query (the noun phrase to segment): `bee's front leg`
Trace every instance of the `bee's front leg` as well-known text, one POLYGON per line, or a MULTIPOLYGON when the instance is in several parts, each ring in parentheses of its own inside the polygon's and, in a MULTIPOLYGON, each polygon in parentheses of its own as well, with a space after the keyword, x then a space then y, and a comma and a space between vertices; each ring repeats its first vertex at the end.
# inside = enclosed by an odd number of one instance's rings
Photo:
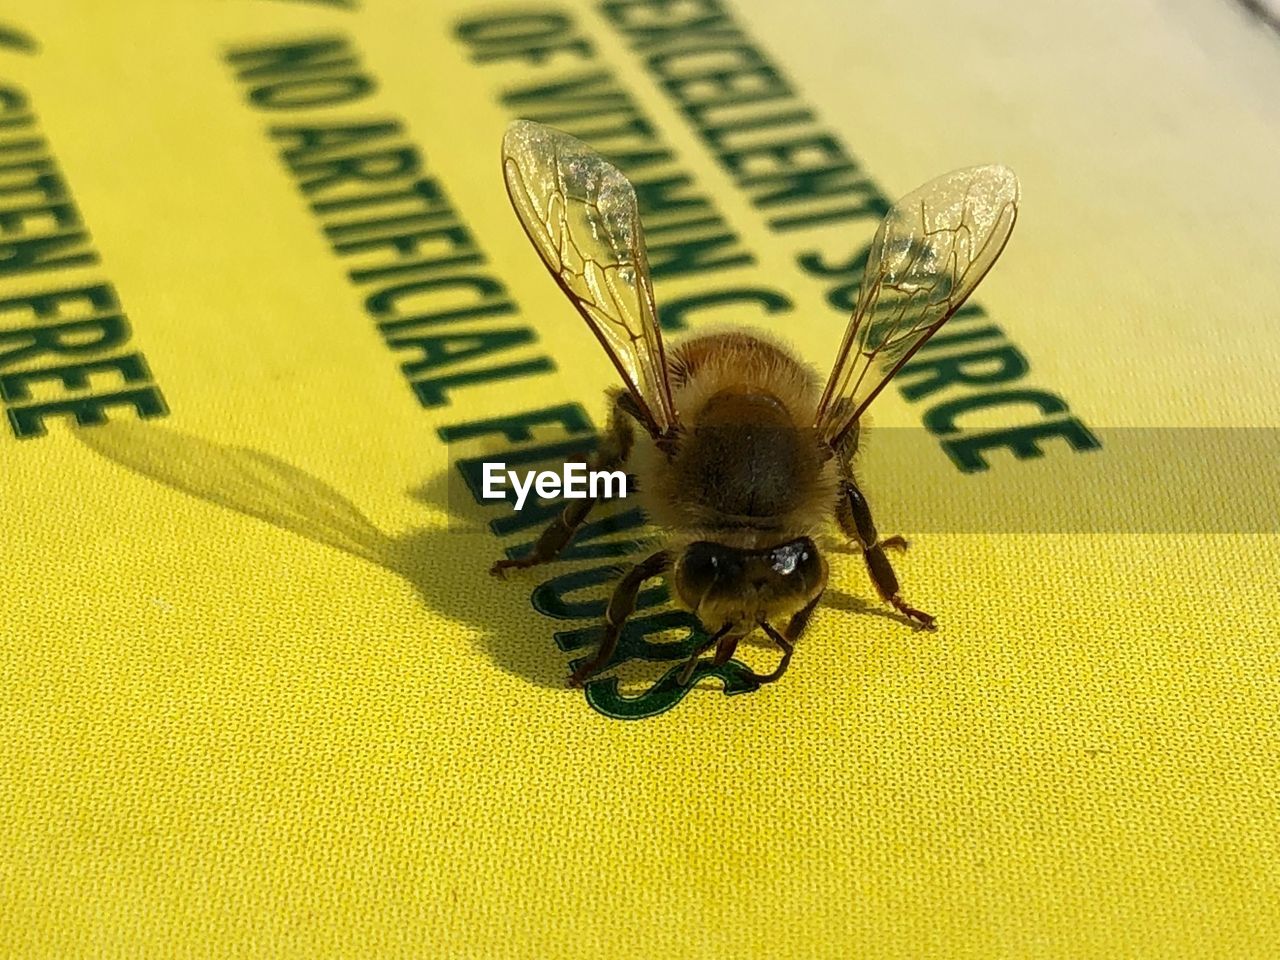
POLYGON ((788 668, 794 649, 794 643, 767 623, 760 624, 767 634, 783 652, 781 661, 774 671, 767 675, 755 675, 754 679, 761 684, 771 683, 781 678, 788 668))
POLYGON ((623 625, 634 610, 640 587, 647 580, 661 573, 671 561, 670 552, 659 551, 632 567, 619 582, 610 599, 605 616, 605 636, 596 655, 573 672, 567 683, 572 687, 581 686, 587 678, 607 665, 615 652, 623 625))
POLYGON ((687 685, 702 655, 713 646, 721 642, 730 628, 731 624, 727 624, 710 636, 692 652, 683 665, 676 679, 678 685, 682 687, 687 685))
POLYGON ((842 481, 840 503, 836 514, 844 531, 857 540, 862 549, 870 575, 881 597, 909 619, 927 629, 936 629, 936 621, 934 617, 907 604, 900 595, 899 582, 886 554, 886 549, 905 549, 908 543, 902 536, 895 536, 880 540, 866 500, 852 479, 842 481))
POLYGON ((771 683, 776 681, 784 675, 789 665, 794 649, 795 644, 807 626, 812 615, 821 599, 823 593, 819 593, 799 612, 792 617, 783 633, 779 633, 772 625, 762 621, 760 625, 766 633, 783 652, 782 659, 774 671, 767 675, 755 675, 756 681, 761 684, 771 683))

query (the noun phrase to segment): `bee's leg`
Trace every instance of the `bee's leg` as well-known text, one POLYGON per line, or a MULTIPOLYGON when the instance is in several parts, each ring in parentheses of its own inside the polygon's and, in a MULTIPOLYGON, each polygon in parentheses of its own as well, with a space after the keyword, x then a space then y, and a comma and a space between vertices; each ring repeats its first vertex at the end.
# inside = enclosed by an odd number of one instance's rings
POLYGON ((542 533, 530 553, 518 558, 504 558, 494 562, 490 569, 492 575, 503 578, 507 569, 523 569, 553 560, 568 544, 577 528, 584 522, 595 502, 594 498, 588 497, 583 499, 570 500, 561 513, 542 533))
POLYGON ((754 674, 754 679, 761 684, 771 683, 781 678, 787 669, 794 650, 794 644, 785 637, 777 632, 772 626, 766 623, 761 623, 764 630, 783 652, 783 656, 779 664, 774 671, 767 675, 754 674))
POLYGON ((640 587, 645 581, 661 573, 671 560, 668 551, 659 551, 632 567, 619 582, 609 602, 605 616, 605 635, 598 651, 592 659, 575 670, 568 681, 568 686, 581 686, 587 678, 605 666, 614 654, 623 625, 634 610, 640 587))
MULTIPOLYGON (((490 568, 491 575, 503 577, 507 569, 523 569, 553 560, 568 544, 595 504, 597 498, 589 497, 569 500, 560 515, 544 530, 528 555, 514 559, 506 558, 496 561, 490 568)), ((589 471, 611 471, 620 467, 630 454, 634 438, 631 424, 619 399, 614 405, 606 432, 588 464, 589 471)))
POLYGON ((843 529, 860 544, 872 579, 882 598, 913 621, 928 629, 934 629, 936 622, 934 617, 907 604, 900 596, 898 580, 885 552, 886 548, 906 549, 907 543, 901 536, 879 539, 867 502, 852 479, 845 479, 842 483, 840 502, 837 511, 837 517, 843 529))
POLYGON ((749 630, 725 635, 720 638, 712 662, 714 667, 721 667, 731 659, 739 643, 749 630))
POLYGON ((677 684, 682 687, 687 685, 702 655, 712 646, 716 644, 722 639, 731 626, 727 624, 718 631, 709 637, 695 649, 685 662, 677 677, 677 684))
POLYGON ((755 675, 755 680, 761 684, 771 683, 781 678, 788 668, 794 649, 794 645, 807 626, 809 621, 821 598, 821 593, 804 608, 792 617, 788 624, 784 635, 780 633, 768 623, 762 621, 760 625, 768 635, 783 652, 783 657, 774 671, 767 675, 755 675))

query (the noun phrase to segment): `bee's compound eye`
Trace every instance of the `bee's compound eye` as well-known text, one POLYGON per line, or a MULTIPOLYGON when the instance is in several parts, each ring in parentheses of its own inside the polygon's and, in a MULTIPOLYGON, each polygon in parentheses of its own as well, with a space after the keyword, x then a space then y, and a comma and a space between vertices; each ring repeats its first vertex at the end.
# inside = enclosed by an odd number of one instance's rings
POLYGON ((815 545, 809 538, 805 537, 779 546, 770 552, 770 567, 780 576, 791 576, 799 573, 806 576, 817 566, 817 551, 815 545))
POLYGON ((728 556, 722 547, 712 543, 700 541, 692 544, 688 547, 680 563, 680 572, 682 581, 696 591, 703 592, 711 586, 715 580, 727 573, 731 564, 728 556))

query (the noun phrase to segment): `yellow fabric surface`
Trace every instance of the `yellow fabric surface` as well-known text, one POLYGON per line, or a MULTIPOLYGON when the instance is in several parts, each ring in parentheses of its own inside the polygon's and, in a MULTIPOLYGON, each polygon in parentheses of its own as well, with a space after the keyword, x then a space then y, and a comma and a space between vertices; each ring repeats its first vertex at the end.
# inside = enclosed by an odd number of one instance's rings
MULTIPOLYGON (((1277 424, 1280 40, 1230 3, 1032 5, 749 0, 535 4, 316 0, 10 0, 0 12, 0 447, 7 585, 0 595, 0 955, 7 957, 1272 957, 1280 955, 1280 661, 1274 439, 1277 424), (563 457, 602 424, 614 370, 542 268, 509 208, 496 155, 503 128, 516 115, 554 121, 613 152, 671 151, 644 170, 693 203, 652 219, 650 244, 730 234, 702 268, 669 267, 654 283, 669 328, 740 323, 778 332, 824 372, 843 331, 851 261, 875 232, 874 206, 954 167, 999 160, 1019 172, 1024 198, 1014 239, 956 330, 997 325, 995 364, 1026 361, 1016 378, 911 397, 921 373, 881 395, 861 471, 882 532, 912 534, 912 550, 894 559, 907 598, 939 618, 938 634, 914 632, 878 601, 859 556, 833 556, 831 589, 781 683, 726 697, 731 671, 679 697, 663 686, 679 648, 647 648, 581 692, 563 687, 571 662, 589 653, 618 567, 641 555, 622 506, 563 562, 494 581, 488 565, 537 536, 536 516, 475 501, 463 474, 477 458, 563 457), (1035 459, 988 447, 988 469, 961 470, 951 439, 923 429, 945 401, 1027 390, 1059 403, 967 410, 961 435, 1053 422, 1035 459), (422 230, 399 259, 342 201, 423 183, 402 233, 422 230), (809 112, 716 148, 691 102, 718 94, 745 97, 723 120, 809 112), (775 164, 839 165, 832 195, 773 199, 775 164), (374 297, 400 281, 465 277, 474 285, 415 289, 390 306, 374 297), (79 427, 40 406, 75 401, 84 420, 121 390, 102 424, 79 427), (357 184, 333 159, 380 151, 357 184), (30 334, 73 321, 56 356, 30 334), (399 263, 453 257, 457 261, 373 276, 399 263), (745 152, 777 135, 780 154, 745 152)), ((641 613, 653 643, 687 643, 688 631, 653 597, 641 613)), ((753 640, 737 658, 767 672, 777 653, 753 640)))

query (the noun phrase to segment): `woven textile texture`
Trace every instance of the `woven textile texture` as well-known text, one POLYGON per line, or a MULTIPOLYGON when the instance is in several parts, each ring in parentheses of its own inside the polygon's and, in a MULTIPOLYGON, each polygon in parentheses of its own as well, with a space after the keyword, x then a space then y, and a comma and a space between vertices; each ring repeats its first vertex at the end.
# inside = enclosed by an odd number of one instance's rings
MULTIPOLYGON (((0 957, 570 958, 574 957, 1261 958, 1280 956, 1280 536, 1276 516, 1280 110, 1280 39, 1234 4, 1096 0, 1064 5, 718 0, 529 3, 389 0, 8 0, 0 14, 0 469, 6 584, 0 595, 0 957), (832 552, 830 588, 783 681, 751 691, 734 664, 685 692, 670 681, 691 633, 660 592, 644 593, 623 661, 581 691, 564 687, 571 663, 591 654, 619 570, 656 548, 630 504, 609 504, 561 562, 494 580, 488 565, 530 543, 556 506, 481 503, 476 464, 553 465, 591 446, 617 375, 524 238, 504 190, 497 147, 511 118, 543 119, 589 140, 641 185, 656 295, 669 338, 736 323, 778 334, 825 374, 841 337, 865 249, 888 202, 949 168, 1006 162, 1023 184, 1017 230, 967 312, 875 403, 860 475, 882 533, 912 538, 893 560, 908 600, 939 618, 938 633, 915 631, 878 598, 859 554, 832 552)), ((757 636, 738 649, 738 663, 769 672, 778 652, 757 636)))

